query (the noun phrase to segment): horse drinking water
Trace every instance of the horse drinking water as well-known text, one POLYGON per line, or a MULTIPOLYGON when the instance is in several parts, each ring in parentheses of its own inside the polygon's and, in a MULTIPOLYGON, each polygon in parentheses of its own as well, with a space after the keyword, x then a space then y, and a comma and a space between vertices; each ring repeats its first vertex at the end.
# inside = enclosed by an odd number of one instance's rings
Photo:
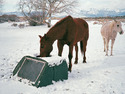
POLYGON ((77 42, 81 41, 80 42, 80 45, 82 54, 84 54, 83 60, 84 64, 86 61, 86 57, 85 53, 86 51, 87 41, 89 37, 89 28, 87 22, 82 19, 78 18, 73 18, 70 16, 68 16, 64 18, 55 24, 43 37, 39 35, 40 39, 40 55, 38 56, 42 57, 46 57, 50 55, 50 53, 52 50, 53 49, 52 45, 56 39, 57 40, 58 40, 57 44, 58 48, 58 55, 61 56, 62 54, 64 44, 67 44, 69 47, 69 52, 68 56, 69 60, 69 70, 71 73, 72 64, 71 59, 72 61, 73 51, 73 46, 75 46, 76 56, 75 60, 75 64, 79 63, 78 62, 78 49, 77 42))
POLYGON ((108 22, 103 25, 101 29, 101 34, 103 38, 104 42, 104 51, 106 51, 106 57, 108 54, 109 41, 111 40, 111 55, 114 55, 112 54, 113 50, 113 46, 115 41, 116 35, 117 37, 117 32, 120 32, 118 33, 123 34, 123 32, 122 25, 120 21, 113 20, 112 22, 108 22))

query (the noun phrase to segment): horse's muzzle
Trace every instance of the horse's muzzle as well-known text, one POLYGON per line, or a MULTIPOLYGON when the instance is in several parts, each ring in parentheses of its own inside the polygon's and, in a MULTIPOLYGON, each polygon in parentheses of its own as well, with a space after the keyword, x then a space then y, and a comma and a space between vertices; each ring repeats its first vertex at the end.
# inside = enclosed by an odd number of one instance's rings
POLYGON ((118 33, 120 34, 121 35, 125 32, 122 31, 118 33))
POLYGON ((48 54, 46 55, 39 55, 35 57, 51 57, 53 55, 48 54))

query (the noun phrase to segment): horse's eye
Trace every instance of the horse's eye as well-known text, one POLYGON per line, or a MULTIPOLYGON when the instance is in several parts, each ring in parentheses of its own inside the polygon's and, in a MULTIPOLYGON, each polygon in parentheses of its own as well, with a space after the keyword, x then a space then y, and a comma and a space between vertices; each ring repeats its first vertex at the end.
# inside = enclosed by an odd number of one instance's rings
POLYGON ((41 45, 41 48, 44 48, 44 45, 41 45))
POLYGON ((116 26, 119 27, 119 25, 116 26))

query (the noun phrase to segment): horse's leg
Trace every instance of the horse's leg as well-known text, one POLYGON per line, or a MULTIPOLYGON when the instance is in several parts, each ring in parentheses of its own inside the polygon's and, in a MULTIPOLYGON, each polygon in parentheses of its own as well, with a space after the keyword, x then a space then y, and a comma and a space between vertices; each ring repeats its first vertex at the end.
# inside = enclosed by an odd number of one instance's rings
POLYGON ((77 42, 75 46, 76 56, 74 64, 77 64, 78 62, 78 47, 77 42))
POLYGON ((113 54, 112 53, 113 51, 113 47, 115 40, 114 38, 111 42, 111 57, 113 54))
POLYGON ((108 56, 108 52, 109 46, 109 39, 106 39, 106 56, 108 56))
POLYGON ((86 63, 86 51, 87 41, 86 41, 83 46, 83 50, 84 54, 83 63, 86 63))
POLYGON ((62 54, 64 43, 60 40, 57 41, 58 52, 58 56, 62 56, 62 54))
POLYGON ((74 45, 70 45, 69 48, 69 56, 68 54, 69 62, 69 67, 68 71, 70 71, 71 73, 72 65, 72 60, 71 62, 72 58, 73 46, 74 45))
POLYGON ((106 42, 105 38, 103 38, 104 44, 104 53, 106 50, 106 42))
POLYGON ((85 40, 81 41, 81 42, 83 46, 82 45, 83 49, 83 55, 84 53, 83 59, 83 63, 86 63, 86 52, 87 40, 85 40))

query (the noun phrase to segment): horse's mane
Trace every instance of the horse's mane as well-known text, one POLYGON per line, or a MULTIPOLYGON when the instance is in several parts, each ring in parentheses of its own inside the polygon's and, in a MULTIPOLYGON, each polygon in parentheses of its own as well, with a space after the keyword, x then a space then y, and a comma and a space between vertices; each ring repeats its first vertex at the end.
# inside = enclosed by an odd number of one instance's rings
POLYGON ((70 16, 71 15, 67 16, 56 23, 56 24, 51 28, 56 27, 64 22, 68 19, 74 19, 70 16))
POLYGON ((47 32, 46 36, 48 37, 48 33, 49 35, 51 31, 52 34, 54 28, 55 28, 63 23, 68 20, 73 20, 73 19, 70 15, 65 17, 59 21, 53 26, 52 26, 48 32, 47 32))
POLYGON ((110 24, 111 30, 113 28, 115 23, 117 22, 113 20, 110 24))

